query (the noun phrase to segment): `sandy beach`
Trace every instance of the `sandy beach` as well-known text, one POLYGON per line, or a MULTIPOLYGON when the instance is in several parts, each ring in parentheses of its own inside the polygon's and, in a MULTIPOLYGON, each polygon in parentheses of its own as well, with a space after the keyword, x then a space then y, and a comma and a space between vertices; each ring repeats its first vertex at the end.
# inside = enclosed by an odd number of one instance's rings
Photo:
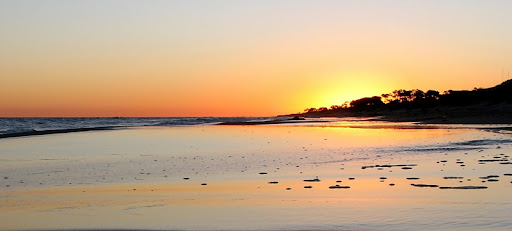
POLYGON ((132 128, 0 139, 1 164, 0 217, 2 230, 63 229, 227 230, 304 230, 308 229, 331 230, 480 230, 504 230, 512 224, 507 213, 511 208, 512 172, 510 160, 512 139, 508 131, 473 125, 427 125, 370 121, 366 122, 335 122, 257 125, 206 125, 132 128))

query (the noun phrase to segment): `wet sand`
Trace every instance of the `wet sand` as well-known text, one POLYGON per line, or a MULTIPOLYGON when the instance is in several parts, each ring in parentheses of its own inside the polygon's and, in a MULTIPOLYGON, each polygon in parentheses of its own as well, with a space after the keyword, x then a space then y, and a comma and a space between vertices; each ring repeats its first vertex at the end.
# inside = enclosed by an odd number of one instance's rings
POLYGON ((272 230, 304 230, 311 229, 332 230, 493 230, 506 230, 512 226, 508 213, 512 207, 510 195, 512 188, 512 165, 510 161, 512 138, 508 133, 454 126, 430 129, 398 129, 375 127, 369 124, 354 128, 330 124, 314 125, 280 125, 257 126, 192 126, 161 128, 141 128, 4 139, 0 140, 1 166, 0 217, 2 229, 99 229, 272 230))

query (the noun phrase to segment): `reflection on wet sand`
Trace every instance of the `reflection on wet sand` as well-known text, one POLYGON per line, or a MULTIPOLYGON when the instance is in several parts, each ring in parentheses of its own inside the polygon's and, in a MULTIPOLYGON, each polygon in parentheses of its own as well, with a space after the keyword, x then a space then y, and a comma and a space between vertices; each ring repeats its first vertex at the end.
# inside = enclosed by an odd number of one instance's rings
POLYGON ((503 228, 512 225, 505 212, 512 208, 510 196, 512 170, 508 164, 511 150, 507 134, 493 133, 472 129, 379 129, 329 128, 302 126, 194 126, 174 128, 149 128, 72 134, 7 140, 1 140, 0 151, 5 159, 1 168, 0 215, 2 229, 117 229, 121 228, 140 229, 353 229, 378 230, 382 227, 406 230, 416 229, 465 230, 481 226, 503 228), (470 145, 472 149, 457 148, 470 145))

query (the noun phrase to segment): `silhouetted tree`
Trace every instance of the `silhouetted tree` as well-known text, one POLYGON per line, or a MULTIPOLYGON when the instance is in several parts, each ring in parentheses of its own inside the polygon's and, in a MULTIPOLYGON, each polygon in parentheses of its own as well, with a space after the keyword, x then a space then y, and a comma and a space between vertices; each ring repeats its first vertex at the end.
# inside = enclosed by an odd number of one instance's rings
POLYGON ((381 100, 385 103, 387 104, 388 103, 394 100, 393 95, 391 94, 382 94, 381 96, 381 100))
POLYGON ((349 101, 345 101, 341 106, 343 108, 349 108, 350 106, 350 102, 349 101))
POLYGON ((435 99, 435 100, 439 99, 439 95, 440 95, 438 91, 432 90, 428 90, 425 94, 425 98, 428 99, 435 99))
POLYGON ((353 108, 360 108, 375 107, 384 105, 384 104, 379 96, 375 96, 373 97, 368 97, 355 100, 350 103, 350 106, 353 108))
POLYGON ((306 113, 316 112, 318 110, 315 108, 308 108, 303 111, 306 113))
POLYGON ((415 90, 412 90, 410 95, 411 101, 420 101, 425 98, 425 93, 421 90, 417 89, 413 89, 415 90))
POLYGON ((485 89, 476 87, 472 90, 459 91, 451 90, 444 91, 441 95, 439 91, 433 90, 429 90, 425 92, 419 89, 407 90, 401 89, 379 96, 361 98, 350 102, 346 101, 341 105, 332 105, 330 108, 322 107, 318 109, 314 108, 305 109, 303 113, 317 113, 314 115, 323 115, 318 113, 321 112, 325 115, 325 112, 337 112, 344 114, 356 113, 356 115, 371 115, 380 114, 379 110, 414 109, 424 109, 441 105, 450 106, 461 106, 481 104, 493 104, 507 102, 512 104, 512 80, 508 80, 494 87, 485 89), (370 112, 368 113, 359 113, 361 112, 370 112))

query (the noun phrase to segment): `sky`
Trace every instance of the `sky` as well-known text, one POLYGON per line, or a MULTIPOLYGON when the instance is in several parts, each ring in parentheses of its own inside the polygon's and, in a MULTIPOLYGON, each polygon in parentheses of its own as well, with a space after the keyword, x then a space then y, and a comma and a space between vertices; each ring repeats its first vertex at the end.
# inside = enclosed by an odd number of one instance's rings
POLYGON ((0 0, 0 117, 137 116, 271 116, 300 112, 309 107, 327 107, 363 97, 388 93, 396 89, 459 90, 494 86, 507 79, 512 71, 512 1, 500 0, 489 1, 459 0, 330 1, 240 0, 226 1, 135 1, 131 0, 107 1, 46 1, 0 0))

